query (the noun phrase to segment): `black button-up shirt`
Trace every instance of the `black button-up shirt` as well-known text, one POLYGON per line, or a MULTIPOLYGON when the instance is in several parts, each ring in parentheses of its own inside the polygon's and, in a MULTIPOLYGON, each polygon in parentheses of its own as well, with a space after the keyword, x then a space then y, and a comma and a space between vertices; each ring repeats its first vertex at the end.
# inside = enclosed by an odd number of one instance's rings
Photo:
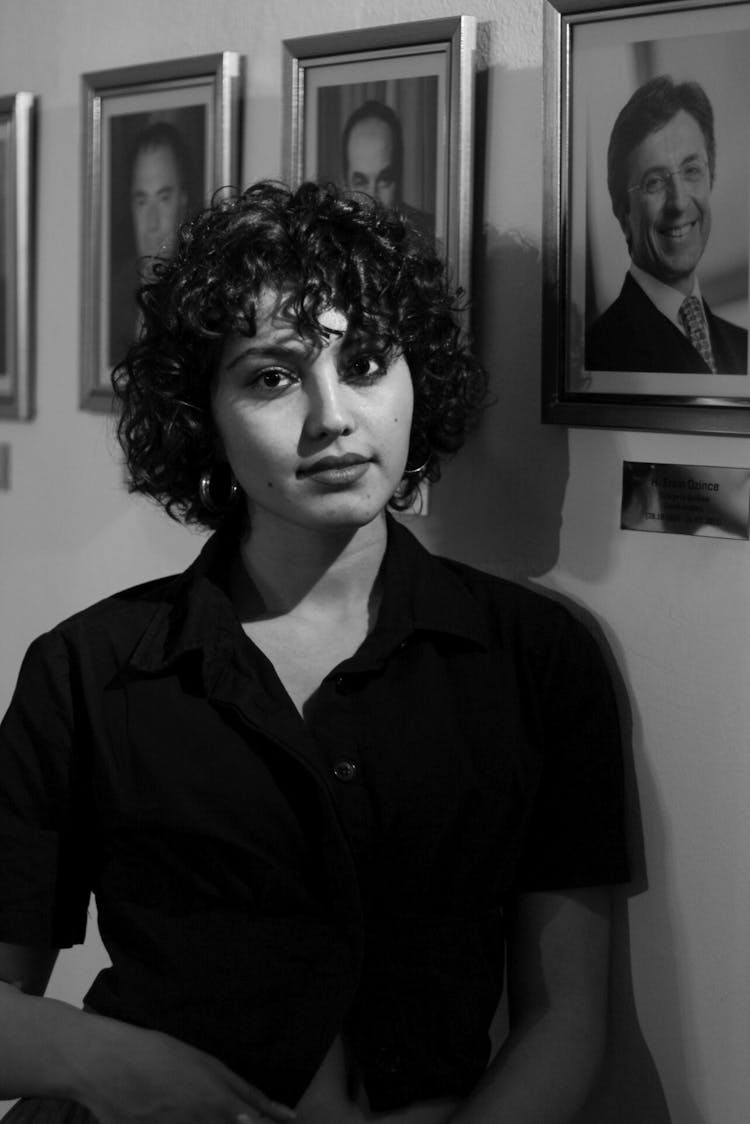
POLYGON ((0 941, 65 946, 83 940, 90 892, 96 895, 100 932, 113 964, 95 979, 85 1002, 101 1013, 171 1033, 216 1055, 269 1094, 292 1104, 301 1095, 337 1032, 346 1036, 374 1108, 384 1110, 416 1099, 468 1093, 488 1061, 488 1028, 502 988, 502 903, 518 890, 552 889, 625 880, 619 736, 612 691, 598 648, 566 609, 542 595, 427 553, 404 528, 391 520, 382 574, 384 595, 376 626, 357 652, 325 678, 305 721, 294 708, 269 661, 245 636, 225 589, 232 544, 215 535, 186 573, 127 590, 78 614, 33 642, 0 736, 0 941))

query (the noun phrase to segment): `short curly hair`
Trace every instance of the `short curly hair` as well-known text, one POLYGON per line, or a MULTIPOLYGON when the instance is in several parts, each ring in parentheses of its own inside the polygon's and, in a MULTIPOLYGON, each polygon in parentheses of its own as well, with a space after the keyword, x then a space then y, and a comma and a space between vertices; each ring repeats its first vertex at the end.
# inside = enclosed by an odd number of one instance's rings
POLYGON ((112 376, 120 412, 117 433, 125 454, 129 489, 152 497, 174 517, 214 529, 243 516, 238 500, 219 510, 200 493, 200 477, 216 467, 217 433, 211 410, 211 388, 226 337, 236 332, 253 336, 256 302, 263 289, 287 294, 301 335, 321 339, 319 316, 332 307, 345 314, 351 327, 366 334, 388 352, 404 354, 412 376, 415 403, 407 465, 412 465, 390 506, 406 509, 421 479, 438 480, 441 460, 457 451, 486 399, 487 375, 469 347, 460 323, 461 295, 449 285, 443 263, 421 235, 394 211, 387 211, 368 199, 307 182, 294 191, 281 184, 265 180, 232 197, 222 196, 182 225, 174 258, 157 264, 154 277, 137 294, 144 324, 138 338, 112 376))

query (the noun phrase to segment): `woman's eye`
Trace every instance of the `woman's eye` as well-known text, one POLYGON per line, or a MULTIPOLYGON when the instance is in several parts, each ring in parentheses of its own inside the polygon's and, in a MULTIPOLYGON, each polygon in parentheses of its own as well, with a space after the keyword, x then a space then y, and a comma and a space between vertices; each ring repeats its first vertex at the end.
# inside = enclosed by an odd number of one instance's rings
POLYGON ((386 372, 387 363, 383 356, 367 354, 361 354, 353 358, 347 365, 347 377, 353 381, 366 383, 374 381, 386 372))
POLYGON ((294 382, 294 377, 290 372, 282 368, 265 368, 253 376, 249 384, 252 390, 262 393, 272 393, 284 390, 294 382))

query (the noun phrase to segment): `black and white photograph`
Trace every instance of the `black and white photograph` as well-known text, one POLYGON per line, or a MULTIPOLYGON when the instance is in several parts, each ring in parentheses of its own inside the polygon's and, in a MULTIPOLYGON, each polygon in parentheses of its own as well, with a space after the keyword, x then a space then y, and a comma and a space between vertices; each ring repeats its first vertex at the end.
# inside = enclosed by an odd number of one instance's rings
POLYGON ((151 274, 154 263, 171 257, 180 223, 202 203, 206 192, 206 159, 207 109, 203 104, 153 113, 146 112, 119 115, 110 119, 110 214, 108 362, 113 366, 121 359, 137 334, 138 318, 135 296, 137 289, 151 274))
POLYGON ((750 0, 282 0, 0 0, 0 1124, 750 1124, 750 0))
MULTIPOLYGON (((554 255, 550 242, 559 235, 556 280, 547 272, 547 283, 560 285, 558 309, 546 322, 548 355, 558 354, 557 384, 546 399, 548 409, 578 402, 591 409, 592 424, 602 424, 610 407, 645 406, 642 417, 656 420, 657 409, 678 407, 680 415, 670 414, 664 428, 745 426, 750 394, 748 386, 748 270, 750 158, 745 109, 750 97, 750 22, 746 5, 707 12, 678 4, 613 20, 585 19, 569 27, 567 66, 569 97, 558 124, 561 137, 558 194, 565 217, 558 231, 548 202, 547 264, 554 255)), ((552 60, 548 57, 548 115, 553 95, 552 60)))
POLYGON ((746 63, 750 42, 750 31, 634 43, 621 51, 620 75, 646 76, 629 95, 615 116, 608 138, 606 130, 621 83, 601 83, 605 67, 610 72, 612 50, 592 51, 584 95, 590 106, 596 90, 596 109, 588 112, 588 171, 586 246, 586 370, 747 375, 748 209, 748 151, 745 108, 750 96, 750 75, 746 63), (706 339, 697 345, 686 324, 685 301, 697 303, 698 329, 706 339), (629 258, 622 277, 615 273, 623 257, 611 235, 615 223, 629 258))
POLYGON ((170 259, 180 224, 192 213, 207 203, 216 190, 236 187, 239 179, 239 55, 224 53, 84 75, 84 159, 85 169, 82 346, 84 361, 80 402, 85 409, 108 410, 111 402, 110 374, 137 336, 140 316, 135 296, 141 284, 149 280, 158 261, 170 259))
POLYGON ((321 182, 332 182, 353 191, 366 193, 386 206, 396 208, 428 236, 435 237, 438 167, 438 77, 430 76, 322 87, 318 91, 318 120, 326 125, 318 131, 317 179, 321 182))
POLYGON ((471 215, 473 90, 469 80, 476 22, 470 17, 458 17, 286 41, 289 101, 290 166, 295 182, 308 179, 366 195, 400 212, 437 246, 451 263, 464 287, 468 287, 471 215))

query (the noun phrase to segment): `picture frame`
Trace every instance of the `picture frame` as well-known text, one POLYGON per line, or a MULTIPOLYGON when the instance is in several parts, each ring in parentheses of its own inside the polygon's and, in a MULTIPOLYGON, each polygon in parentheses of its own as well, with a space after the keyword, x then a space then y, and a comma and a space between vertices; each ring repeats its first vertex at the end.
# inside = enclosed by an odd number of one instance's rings
POLYGON ((625 6, 613 0, 544 0, 544 143, 542 419, 549 424, 735 435, 750 434, 750 389, 747 340, 750 257, 750 156, 744 121, 745 89, 750 95, 750 75, 746 62, 750 41, 750 4, 744 0, 672 0, 663 3, 635 0, 625 6), (703 330, 711 336, 710 369, 692 345, 679 305, 692 290, 703 312, 703 330))
POLYGON ((31 420, 35 412, 33 377, 33 305, 36 173, 35 149, 37 97, 31 92, 19 92, 0 98, 0 419, 31 420))
POLYGON ((453 281, 469 295, 473 176, 474 59, 476 43, 476 18, 464 15, 285 40, 287 177, 294 187, 306 180, 334 183, 346 189, 373 195, 386 205, 396 206, 438 244, 448 263, 453 281), (358 142, 361 146, 353 167, 350 158, 358 142))
POLYGON ((87 73, 82 76, 83 172, 81 367, 80 405, 85 411, 108 412, 112 405, 111 372, 137 334, 139 315, 134 294, 156 260, 169 256, 178 224, 192 211, 208 203, 216 191, 240 187, 243 56, 229 51, 87 73))

